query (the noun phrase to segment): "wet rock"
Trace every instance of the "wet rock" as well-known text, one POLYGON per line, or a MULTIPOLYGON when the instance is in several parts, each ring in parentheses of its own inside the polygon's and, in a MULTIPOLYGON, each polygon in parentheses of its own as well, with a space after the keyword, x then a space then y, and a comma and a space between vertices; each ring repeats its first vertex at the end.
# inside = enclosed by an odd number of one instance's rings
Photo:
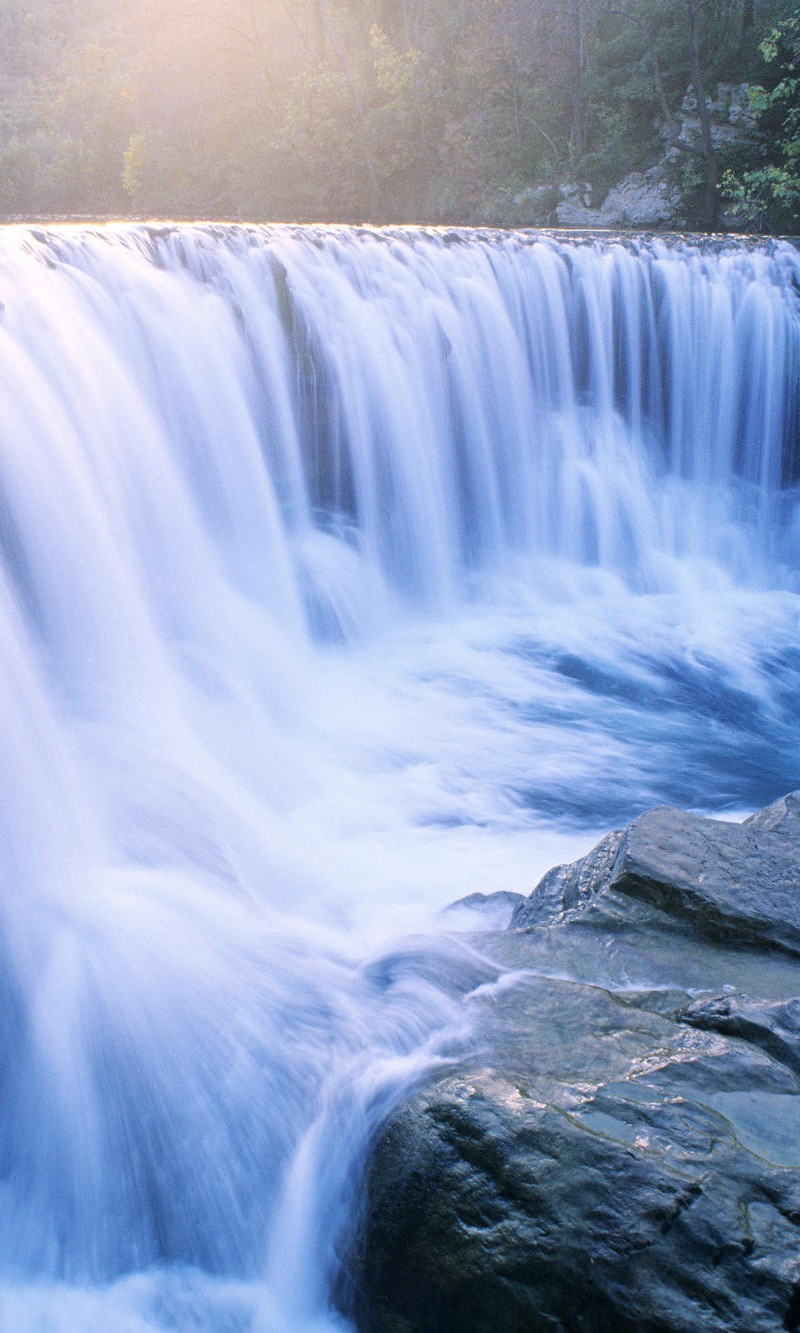
POLYGON ((642 922, 636 904, 668 916, 672 928, 692 931, 736 947, 759 945, 782 949, 795 956, 800 955, 800 821, 797 795, 792 795, 741 824, 711 820, 669 807, 657 808, 640 817, 621 834, 610 835, 581 862, 549 872, 528 900, 513 913, 512 924, 516 928, 537 924, 571 910, 593 910, 600 920, 627 918, 628 925, 642 922))
POLYGON ((472 929, 476 921, 481 923, 485 929, 503 929, 509 925, 514 913, 526 900, 522 894, 505 890, 492 893, 475 892, 455 901, 447 907, 441 915, 444 926, 451 929, 472 929))
POLYGON ((681 1014, 682 1021, 699 1028, 739 1038, 762 1050, 800 1076, 800 1000, 770 1001, 746 996, 726 994, 693 1001, 681 1014))
POLYGON ((797 962, 800 884, 800 797, 796 793, 737 826, 668 809, 653 811, 603 841, 581 862, 551 871, 515 913, 516 929, 482 935, 477 947, 488 963, 483 982, 464 998, 475 1020, 475 1053, 421 1089, 389 1124, 377 1146, 370 1175, 366 1224, 357 1260, 359 1283, 358 1327, 376 1333, 535 1333, 539 1330, 641 1331, 800 1329, 800 978, 797 962))

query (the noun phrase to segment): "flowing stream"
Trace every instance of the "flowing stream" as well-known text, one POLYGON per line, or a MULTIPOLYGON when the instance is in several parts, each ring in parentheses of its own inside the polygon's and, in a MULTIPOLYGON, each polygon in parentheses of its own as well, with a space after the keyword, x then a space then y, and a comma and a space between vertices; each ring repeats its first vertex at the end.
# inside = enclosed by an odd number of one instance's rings
POLYGON ((1 229, 0 251, 0 1331, 35 1333, 306 1333, 346 1328, 346 1255, 370 1136, 416 1079, 469 1044, 469 990, 487 977, 445 906, 474 891, 529 890, 549 864, 583 853, 601 832, 659 801, 734 814, 800 785, 800 257, 791 246, 571 239, 523 234, 319 228, 122 226, 1 229))

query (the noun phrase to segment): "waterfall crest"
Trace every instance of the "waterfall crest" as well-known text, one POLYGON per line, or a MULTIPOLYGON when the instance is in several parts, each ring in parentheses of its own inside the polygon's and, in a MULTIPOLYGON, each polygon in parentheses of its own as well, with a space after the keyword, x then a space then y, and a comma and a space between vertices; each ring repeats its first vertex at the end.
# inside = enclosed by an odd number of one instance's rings
MULTIPOLYGON (((33 431, 60 437, 62 454, 38 465, 62 467, 67 437, 78 438, 84 468, 80 494, 69 493, 68 514, 100 500, 95 522, 145 547, 147 597, 169 597, 163 570, 212 560, 207 577, 219 576, 273 612, 290 633, 304 630, 310 605, 320 622, 347 632, 381 590, 436 606, 460 597, 474 573, 545 555, 619 571, 634 588, 670 587, 670 564, 688 558, 715 562, 740 581, 791 579, 798 558, 792 507, 798 475, 798 391, 800 360, 797 253, 789 245, 693 248, 675 243, 572 243, 532 236, 197 226, 11 233, 3 246, 3 363, 16 408, 33 431)), ((7 534, 19 567, 18 497, 12 475, 4 483, 7 534)))

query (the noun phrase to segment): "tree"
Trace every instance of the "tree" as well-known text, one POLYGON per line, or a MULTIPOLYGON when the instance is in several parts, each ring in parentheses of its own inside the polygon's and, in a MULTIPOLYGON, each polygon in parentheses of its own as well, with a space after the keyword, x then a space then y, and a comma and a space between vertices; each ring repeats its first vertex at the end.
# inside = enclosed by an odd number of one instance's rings
MULTIPOLYGON (((705 224, 713 226, 718 168, 705 92, 718 80, 742 80, 756 54, 754 23, 779 21, 784 0, 0 0, 0 208, 11 212, 136 213, 329 220, 418 220, 504 223, 528 219, 529 199, 547 200, 558 184, 574 177, 604 189, 663 154, 665 137, 676 151, 682 183, 694 176, 705 224), (696 133, 689 143, 677 119, 688 86, 697 103, 696 133)), ((796 158, 791 110, 793 68, 786 67, 764 94, 764 126, 776 141, 767 161, 725 162, 740 168, 740 187, 768 198, 772 212, 791 203, 796 158)), ((785 27, 782 53, 798 35, 785 27)))
POLYGON ((751 102, 764 132, 767 161, 737 174, 733 169, 725 173, 723 189, 738 200, 738 210, 759 230, 796 230, 800 221, 800 10, 792 15, 774 27, 759 48, 766 63, 776 67, 776 79, 771 88, 759 85, 750 89, 751 102))
POLYGON ((716 228, 718 213, 718 172, 717 159, 712 137, 711 120, 708 108, 701 64, 698 35, 698 16, 709 0, 684 0, 691 81, 696 102, 700 128, 699 155, 703 164, 704 184, 704 199, 706 224, 711 231, 716 228))
POLYGON ((123 203, 122 178, 123 155, 130 129, 131 91, 119 62, 117 52, 95 43, 69 49, 58 68, 58 92, 45 112, 45 124, 52 133, 56 155, 50 172, 54 202, 59 211, 81 212, 89 200, 92 213, 118 212, 123 203))
MULTIPOLYGON (((700 25, 711 0, 647 0, 609 9, 605 16, 627 26, 630 34, 638 34, 638 57, 625 42, 601 95, 603 103, 600 116, 604 138, 608 139, 608 115, 603 112, 609 101, 625 98, 634 110, 623 122, 623 133, 633 144, 650 142, 650 155, 657 151, 656 143, 643 130, 642 119, 653 122, 660 117, 660 135, 677 159, 683 158, 697 174, 702 189, 701 220, 708 229, 715 229, 718 212, 718 167, 706 90, 708 63, 701 38, 700 25), (686 95, 687 81, 695 104, 699 130, 696 140, 680 133, 678 110, 686 95), (627 59, 630 68, 623 72, 619 66, 627 59)), ((615 175, 625 173, 616 165, 615 175)))

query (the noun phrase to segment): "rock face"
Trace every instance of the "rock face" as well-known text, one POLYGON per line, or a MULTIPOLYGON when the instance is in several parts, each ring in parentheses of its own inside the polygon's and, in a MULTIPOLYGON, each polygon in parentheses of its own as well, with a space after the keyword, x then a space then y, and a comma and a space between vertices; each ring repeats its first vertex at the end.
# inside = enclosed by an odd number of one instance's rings
MULTIPOLYGON (((736 143, 759 144, 758 123, 750 102, 748 84, 717 83, 715 97, 706 97, 706 103, 710 118, 712 143, 715 151, 736 143)), ((692 147, 698 146, 701 140, 701 127, 694 93, 690 88, 684 97, 678 118, 678 143, 692 147)))
MULTIPOLYGON (((652 229, 677 228, 685 226, 687 205, 681 189, 681 168, 691 159, 686 155, 699 149, 703 139, 696 97, 690 88, 670 125, 665 122, 659 127, 664 146, 662 159, 643 171, 634 171, 615 184, 601 201, 592 197, 591 186, 572 184, 558 186, 558 198, 552 203, 545 187, 527 192, 527 200, 536 221, 554 223, 563 227, 652 229), (551 211, 546 218, 541 211, 549 203, 551 211)), ((716 151, 737 145, 750 149, 759 148, 763 140, 750 101, 748 84, 718 83, 713 97, 707 97, 712 143, 716 151)), ((732 228, 748 225, 745 217, 731 213, 727 220, 732 228)))
POLYGON ((665 167, 659 164, 644 172, 632 172, 610 190, 599 208, 592 207, 583 202, 576 187, 564 188, 562 201, 555 207, 555 217, 559 225, 573 227, 605 228, 626 227, 641 229, 654 229, 680 225, 682 221, 682 197, 679 189, 669 178, 665 167))
POLYGON ((667 809, 653 811, 603 841, 583 861, 549 872, 528 900, 517 905, 510 930, 470 937, 496 978, 466 995, 475 1020, 475 1053, 421 1089, 387 1127, 374 1153, 359 1268, 358 1329, 380 1333, 534 1333, 538 1330, 616 1331, 800 1330, 800 804, 797 792, 738 826, 667 809))
POLYGON ((681 926, 690 925, 699 935, 738 946, 768 944, 800 958, 800 801, 795 793, 740 825, 703 818, 669 807, 655 809, 639 818, 622 833, 608 836, 581 862, 549 871, 531 897, 518 906, 511 920, 512 927, 522 927, 554 919, 559 913, 589 909, 589 916, 630 922, 629 901, 650 906, 681 926))

